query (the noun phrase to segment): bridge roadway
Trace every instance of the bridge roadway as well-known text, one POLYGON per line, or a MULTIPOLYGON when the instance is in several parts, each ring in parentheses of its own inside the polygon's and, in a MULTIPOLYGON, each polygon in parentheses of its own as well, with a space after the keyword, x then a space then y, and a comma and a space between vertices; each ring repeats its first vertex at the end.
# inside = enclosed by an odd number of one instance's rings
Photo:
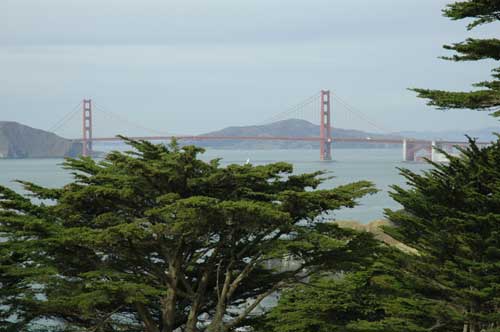
MULTIPOLYGON (((318 142, 326 140, 320 137, 303 137, 281 136, 198 136, 180 135, 178 136, 145 136, 129 137, 130 139, 137 140, 146 140, 150 141, 169 140, 175 139, 182 140, 194 140, 198 141, 207 140, 250 140, 273 141, 301 141, 318 142)), ((398 143, 402 145, 403 139, 382 139, 360 138, 340 137, 338 138, 332 138, 332 141, 347 142, 362 142, 385 143, 398 143)), ((110 141, 119 141, 122 139, 118 137, 93 137, 86 140, 95 142, 110 141)), ((73 141, 81 142, 84 139, 74 139, 73 141)))
MULTIPOLYGON (((174 139, 183 140, 199 141, 234 140, 273 141, 293 141, 316 142, 323 144, 322 142, 328 142, 329 147, 334 142, 364 143, 375 144, 397 144, 402 145, 403 151, 403 161, 421 161, 425 157, 433 161, 442 161, 443 157, 438 149, 442 149, 446 151, 451 152, 455 146, 465 147, 470 143, 463 141, 437 141, 401 138, 382 138, 360 137, 341 137, 331 138, 331 141, 326 141, 326 139, 321 137, 303 137, 281 136, 212 136, 180 135, 178 136, 142 136, 128 137, 135 140, 160 141, 165 141, 174 139)), ((123 140, 119 137, 93 137, 84 139, 74 139, 75 142, 82 142, 85 144, 92 142, 110 142, 123 140)), ((490 144, 485 142, 477 142, 477 146, 484 146, 490 144)), ((331 156, 327 159, 321 160, 331 160, 331 156)))
MULTIPOLYGON (((145 136, 127 137, 134 140, 140 140, 157 141, 177 139, 180 140, 193 140, 197 141, 210 140, 244 140, 277 141, 300 141, 319 142, 324 141, 324 138, 318 137, 303 137, 281 136, 220 136, 181 135, 177 136, 145 136)), ((410 143, 419 144, 430 144, 434 141, 430 140, 403 138, 371 138, 367 137, 363 138, 357 137, 332 137, 332 142, 372 143, 385 144, 403 144, 405 140, 410 143)), ((95 137, 87 139, 88 141, 97 142, 104 142, 121 141, 121 137, 95 137)), ((468 142, 462 141, 452 141, 438 140, 438 144, 455 145, 468 145, 468 142)), ((487 142, 477 142, 478 145, 491 144, 487 142)), ((72 139, 72 141, 81 142, 84 140, 80 138, 78 139, 72 139)))

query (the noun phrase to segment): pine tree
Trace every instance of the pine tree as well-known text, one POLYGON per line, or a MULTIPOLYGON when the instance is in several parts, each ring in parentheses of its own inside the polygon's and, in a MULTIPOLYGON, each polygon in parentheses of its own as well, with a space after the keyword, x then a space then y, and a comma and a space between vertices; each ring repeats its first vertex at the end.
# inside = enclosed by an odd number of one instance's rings
POLYGON ((263 166, 241 165, 219 166, 219 160, 204 162, 198 156, 204 150, 191 146, 184 147, 156 145, 143 141, 127 141, 135 150, 126 153, 114 152, 99 162, 86 158, 66 160, 65 167, 74 174, 74 181, 61 188, 49 189, 26 182, 21 182, 32 197, 26 197, 4 187, 0 188, 0 245, 0 266, 2 289, 0 293, 0 331, 26 331, 35 329, 37 323, 51 321, 54 331, 144 331, 151 332, 193 331, 229 332, 244 324, 247 318, 260 312, 256 308, 270 295, 282 289, 305 281, 309 275, 321 269, 350 271, 369 260, 377 244, 370 236, 339 228, 332 224, 319 222, 323 213, 344 207, 354 207, 357 199, 375 191, 371 183, 362 181, 329 189, 316 189, 326 177, 323 172, 293 176, 291 164, 276 163, 263 166), (294 262, 287 268, 280 267, 283 260, 294 262))
MULTIPOLYGON (((490 111, 493 116, 500 117, 500 67, 496 67, 492 71, 493 80, 473 84, 477 89, 467 92, 453 92, 440 90, 418 89, 412 89, 417 92, 419 97, 424 98, 429 100, 428 104, 443 109, 470 109, 490 111)), ((496 0, 468 0, 453 3, 448 5, 443 12, 445 16, 453 20, 472 19, 472 22, 468 26, 469 31, 470 30, 484 24, 495 23, 500 20, 500 1, 496 0)), ((444 46, 445 49, 457 52, 450 57, 444 57, 444 59, 454 61, 470 61, 487 60, 500 61, 500 40, 496 38, 484 39, 469 38, 465 41, 444 46)))
POLYGON ((387 233, 403 243, 416 249, 420 257, 412 267, 411 272, 429 285, 424 296, 441 304, 448 316, 442 318, 440 322, 445 331, 479 332, 500 330, 500 159, 500 141, 480 150, 472 140, 470 148, 464 149, 460 157, 448 156, 450 163, 440 164, 432 164, 435 168, 420 175, 404 168, 401 172, 410 186, 408 190, 394 185, 392 196, 404 209, 397 211, 387 211, 387 215, 395 227, 386 228, 387 233), (462 327, 455 329, 450 327, 450 317, 456 317, 453 321, 462 323, 462 327))

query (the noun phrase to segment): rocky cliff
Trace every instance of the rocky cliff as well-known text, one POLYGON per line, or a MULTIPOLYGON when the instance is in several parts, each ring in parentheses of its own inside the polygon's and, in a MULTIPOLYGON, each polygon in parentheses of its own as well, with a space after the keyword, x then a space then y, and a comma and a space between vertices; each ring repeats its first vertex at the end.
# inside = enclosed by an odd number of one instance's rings
POLYGON ((0 121, 0 158, 51 158, 72 157, 81 154, 81 143, 76 143, 58 136, 52 133, 37 129, 14 122, 0 121))

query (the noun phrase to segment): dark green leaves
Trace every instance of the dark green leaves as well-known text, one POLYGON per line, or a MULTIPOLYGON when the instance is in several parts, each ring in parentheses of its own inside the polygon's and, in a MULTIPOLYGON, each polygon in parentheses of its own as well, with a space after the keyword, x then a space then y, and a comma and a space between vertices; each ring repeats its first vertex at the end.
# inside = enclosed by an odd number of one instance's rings
POLYGON ((399 211, 388 211, 387 215, 395 226, 385 229, 391 236, 405 244, 418 250, 420 257, 418 261, 419 268, 412 273, 424 280, 436 290, 427 292, 427 296, 448 309, 444 312, 463 324, 485 328, 499 322, 497 319, 499 302, 498 293, 500 286, 499 246, 500 238, 500 142, 495 142, 491 146, 480 149, 471 140, 471 147, 462 151, 462 157, 451 157, 448 164, 436 164, 434 169, 423 174, 419 175, 407 170, 401 171, 411 188, 405 189, 394 187, 393 198, 404 207, 399 211))
MULTIPOLYGON (((420 89, 410 89, 418 93, 418 97, 423 98, 428 100, 428 105, 434 106, 440 109, 470 109, 491 112, 491 116, 500 117, 500 85, 498 67, 492 70, 493 80, 473 84, 477 89, 465 92, 455 91, 420 89)), ((444 11, 444 15, 454 20, 470 18, 474 20, 468 26, 469 30, 481 24, 497 22, 500 20, 500 4, 498 0, 471 0, 456 2, 448 5, 444 11)), ((453 55, 442 58, 453 61, 475 61, 487 59, 498 61, 500 60, 500 42, 497 38, 481 39, 476 39, 470 38, 465 41, 444 46, 445 49, 457 52, 453 55)))
POLYGON ((218 160, 204 162, 197 157, 204 150, 190 146, 181 148, 174 142, 168 147, 143 141, 126 140, 134 150, 126 153, 112 152, 102 161, 97 162, 89 158, 67 160, 64 167, 73 172, 75 181, 61 188, 50 189, 22 182, 33 198, 52 201, 48 205, 38 204, 6 188, 0 188, 0 230, 6 241, 0 243, 0 265, 2 289, 0 293, 0 322, 9 328, 26 331, 28 326, 41 319, 49 318, 68 330, 89 331, 126 331, 171 332, 177 329, 193 332, 200 323, 200 317, 207 317, 212 331, 230 330, 243 324, 252 307, 280 288, 302 282, 306 275, 326 268, 348 270, 368 262, 377 244, 371 237, 340 229, 334 225, 317 224, 319 217, 332 210, 354 206, 358 198, 376 191, 371 183, 362 181, 331 189, 315 190, 324 180, 324 172, 295 175, 291 164, 277 163, 262 166, 236 165, 221 167, 218 160), (280 266, 283 260, 293 261, 294 268, 283 270, 280 266))
POLYGON ((496 0, 469 0, 465 1, 459 1, 448 5, 443 11, 444 15, 454 20, 460 20, 469 18, 474 20, 468 25, 468 29, 471 29, 480 25, 494 22, 500 20, 500 3, 496 0))

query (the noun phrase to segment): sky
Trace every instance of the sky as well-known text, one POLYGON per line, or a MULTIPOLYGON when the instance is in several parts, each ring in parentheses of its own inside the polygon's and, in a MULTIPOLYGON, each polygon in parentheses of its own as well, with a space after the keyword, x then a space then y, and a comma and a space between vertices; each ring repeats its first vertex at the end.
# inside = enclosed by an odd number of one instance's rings
POLYGON ((226 126, 257 124, 285 110, 322 89, 333 91, 333 124, 337 127, 371 131, 436 130, 464 130, 498 126, 498 121, 483 113, 468 111, 438 111, 427 106, 406 88, 418 87, 454 90, 469 89, 471 83, 489 79, 492 62, 451 63, 437 58, 448 54, 441 45, 461 41, 468 37, 498 36, 498 23, 467 31, 465 21, 451 21, 440 14, 448 0, 141 0, 1 0, 0 5, 0 120, 16 121, 41 129, 54 128, 66 114, 76 114, 57 132, 66 137, 80 137, 80 114, 74 113, 83 98, 91 98, 95 105, 96 135, 146 134, 146 127, 161 133, 195 134, 219 129, 226 126), (340 97, 370 121, 351 115, 335 101, 335 96, 340 97), (118 114, 121 120, 97 113, 118 114))

